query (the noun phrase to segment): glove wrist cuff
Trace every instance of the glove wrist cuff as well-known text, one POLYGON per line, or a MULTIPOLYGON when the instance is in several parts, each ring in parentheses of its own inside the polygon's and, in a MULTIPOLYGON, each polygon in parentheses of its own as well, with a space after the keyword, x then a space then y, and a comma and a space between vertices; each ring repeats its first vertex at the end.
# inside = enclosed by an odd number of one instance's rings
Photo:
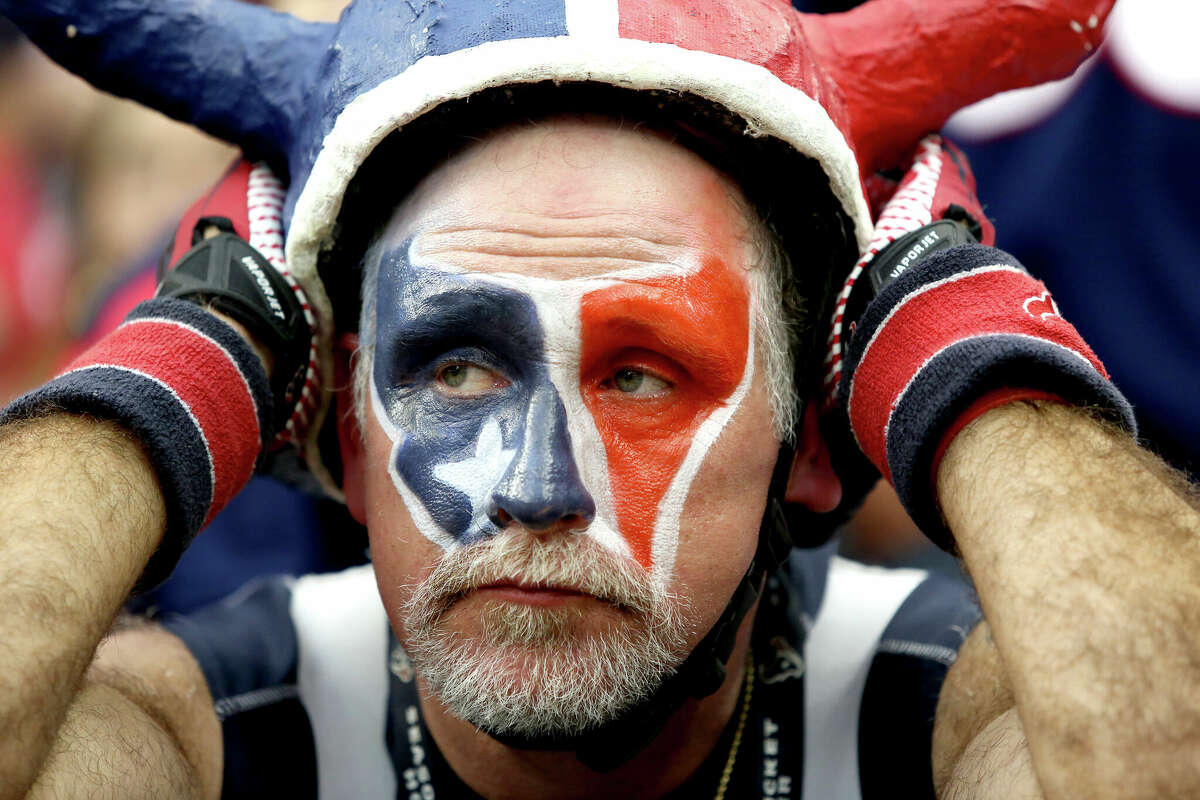
POLYGON ((1009 254, 979 245, 966 245, 935 253, 885 287, 861 317, 849 349, 840 394, 859 446, 896 490, 907 511, 921 529, 940 546, 950 549, 953 538, 943 522, 930 479, 942 441, 972 404, 993 391, 1018 389, 1053 394, 1066 403, 1109 410, 1128 430, 1136 428, 1129 404, 1109 381, 1101 363, 1072 326, 1061 318, 1044 285, 1030 277, 1009 254))
POLYGON ((139 304, 120 326, 77 359, 62 375, 13 403, 0 414, 0 421, 55 412, 81 413, 115 421, 138 437, 156 472, 167 510, 167 531, 134 590, 145 591, 165 579, 194 536, 241 489, 252 474, 272 418, 272 396, 264 369, 248 343, 226 323, 186 301, 157 299, 139 304))

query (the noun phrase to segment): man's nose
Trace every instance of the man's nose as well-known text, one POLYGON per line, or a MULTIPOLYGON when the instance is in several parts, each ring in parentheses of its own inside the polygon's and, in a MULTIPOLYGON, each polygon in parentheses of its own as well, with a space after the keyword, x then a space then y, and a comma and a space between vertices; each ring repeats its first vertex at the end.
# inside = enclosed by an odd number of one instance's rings
POLYGON ((564 405, 552 387, 546 387, 535 390, 527 409, 518 450, 506 472, 493 491, 487 508, 489 519, 501 529, 513 521, 531 530, 542 531, 562 525, 569 529, 586 527, 595 517, 595 503, 583 484, 572 452, 564 405))

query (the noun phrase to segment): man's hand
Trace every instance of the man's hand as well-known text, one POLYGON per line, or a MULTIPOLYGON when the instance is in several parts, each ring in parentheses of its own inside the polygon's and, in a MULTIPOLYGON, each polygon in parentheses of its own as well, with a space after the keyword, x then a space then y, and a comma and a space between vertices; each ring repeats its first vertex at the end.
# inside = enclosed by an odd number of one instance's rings
MULTIPOLYGON (((1018 712, 1003 721, 1007 739, 994 726, 980 732, 971 755, 987 773, 988 742, 997 748, 1023 730, 1041 790, 1047 798, 1190 798, 1200 796, 1200 525, 1195 489, 1120 431, 1093 420, 1086 412, 1054 404, 1013 403, 988 412, 965 428, 949 446, 937 477, 938 498, 975 584, 1018 712)), ((970 696, 955 692, 952 673, 939 715, 939 726, 965 716, 963 704, 986 704, 988 681, 979 679, 970 696)), ((949 797, 969 797, 961 782, 981 779, 961 767, 947 787, 949 797)), ((955 671, 986 661, 967 654, 955 671)))
POLYGON ((244 326, 236 320, 213 308, 208 308, 209 312, 229 326, 248 342, 263 368, 264 372, 269 378, 272 376, 275 359, 273 352, 244 326))
POLYGON ((316 338, 317 322, 305 293, 290 272, 284 256, 283 219, 284 187, 264 163, 255 164, 243 159, 234 163, 222 179, 185 212, 163 259, 170 268, 161 273, 157 296, 187 299, 239 324, 239 331, 247 334, 266 352, 275 412, 269 426, 273 435, 268 450, 289 444, 304 445, 319 402, 316 338))

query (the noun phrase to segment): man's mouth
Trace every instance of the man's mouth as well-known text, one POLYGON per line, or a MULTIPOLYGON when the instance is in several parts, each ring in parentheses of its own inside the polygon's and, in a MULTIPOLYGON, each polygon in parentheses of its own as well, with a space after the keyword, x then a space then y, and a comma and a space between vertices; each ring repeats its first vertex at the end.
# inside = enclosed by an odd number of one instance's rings
POLYGON ((502 579, 486 583, 476 588, 473 593, 484 599, 528 605, 550 607, 573 603, 586 599, 604 601, 592 594, 574 585, 546 582, 530 582, 517 579, 502 579))
POLYGON ((420 613, 430 625, 461 602, 473 607, 479 600, 512 608, 555 608, 589 614, 607 607, 621 613, 645 614, 655 605, 656 594, 640 567, 604 550, 601 546, 582 537, 558 537, 542 541, 518 531, 486 543, 449 550, 418 585, 410 601, 412 613, 420 613))

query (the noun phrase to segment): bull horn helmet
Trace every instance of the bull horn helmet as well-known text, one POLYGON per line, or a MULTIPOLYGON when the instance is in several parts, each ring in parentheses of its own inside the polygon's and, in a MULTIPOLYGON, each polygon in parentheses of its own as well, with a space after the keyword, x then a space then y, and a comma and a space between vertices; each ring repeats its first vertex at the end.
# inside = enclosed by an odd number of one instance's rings
MULTIPOLYGON (((741 122, 741 133, 750 138, 776 140, 818 164, 860 250, 869 240, 872 223, 862 178, 897 162, 956 109, 999 91, 1065 76, 1096 47, 1113 0, 873 0, 849 12, 827 15, 800 14, 785 0, 447 0, 435 3, 356 0, 335 23, 309 22, 236 0, 0 0, 0 9, 55 60, 104 90, 136 100, 232 143, 271 166, 288 184, 283 211, 288 266, 307 291, 317 315, 319 367, 326 387, 332 372, 333 311, 318 264, 333 242, 345 195, 359 168, 382 141, 435 109, 498 87, 582 82, 700 98, 741 122)), ((316 424, 306 454, 314 473, 336 494, 315 443, 316 424)))

